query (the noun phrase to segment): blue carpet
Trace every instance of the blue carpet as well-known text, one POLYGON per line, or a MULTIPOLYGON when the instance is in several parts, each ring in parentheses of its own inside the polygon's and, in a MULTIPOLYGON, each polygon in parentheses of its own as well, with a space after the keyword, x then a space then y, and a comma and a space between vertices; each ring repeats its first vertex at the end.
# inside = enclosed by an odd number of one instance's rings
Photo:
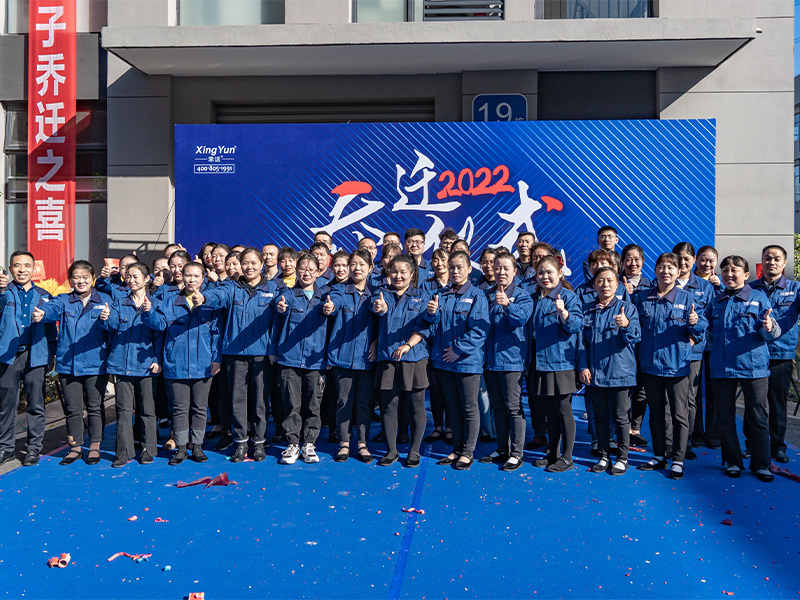
MULTIPOLYGON (((99 466, 58 466, 59 457, 43 457, 39 467, 15 470, 0 478, 0 504, 3 508, 0 562, 0 596, 15 598, 186 598, 190 592, 205 592, 206 598, 640 598, 799 597, 800 535, 795 482, 781 477, 767 485, 746 472, 738 481, 723 477, 718 451, 699 449, 699 460, 687 462, 686 478, 675 483, 662 472, 643 473, 631 469, 623 478, 589 473, 589 442, 585 423, 579 421, 575 471, 551 475, 528 464, 541 453, 526 453, 527 465, 513 473, 503 473, 494 465, 477 464, 462 473, 434 463, 448 448, 442 444, 424 447, 429 455, 419 469, 365 465, 354 459, 340 465, 332 462, 333 447, 320 443, 321 464, 277 465, 278 447, 270 448, 266 462, 233 464, 211 451, 209 463, 168 467, 164 454, 152 465, 111 469, 114 427, 107 427, 103 461, 99 466), (238 485, 178 489, 173 484, 224 472, 238 485), (67 569, 48 569, 47 558, 70 551, 73 563, 67 569), (115 552, 153 553, 147 562, 137 563, 123 557, 107 562, 115 552), (413 505, 426 514, 402 512, 413 505)), ((651 455, 632 453, 631 462, 638 465, 651 455)), ((789 468, 798 471, 796 451, 791 450, 789 468)), ((575 416, 582 414, 582 396, 575 397, 575 416)), ((479 445, 477 457, 494 449, 479 445)))

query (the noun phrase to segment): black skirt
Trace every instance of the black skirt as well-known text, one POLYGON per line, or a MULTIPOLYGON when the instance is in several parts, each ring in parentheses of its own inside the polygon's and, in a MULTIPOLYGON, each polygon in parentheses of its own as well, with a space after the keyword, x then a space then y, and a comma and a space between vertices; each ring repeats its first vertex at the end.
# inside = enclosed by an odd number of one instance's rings
POLYGON ((535 387, 537 396, 560 396, 575 393, 578 389, 575 370, 565 370, 563 371, 538 371, 537 374, 535 387))
POLYGON ((381 390, 415 391, 425 389, 429 386, 428 369, 428 359, 422 359, 416 362, 392 361, 379 362, 376 369, 375 387, 381 390))

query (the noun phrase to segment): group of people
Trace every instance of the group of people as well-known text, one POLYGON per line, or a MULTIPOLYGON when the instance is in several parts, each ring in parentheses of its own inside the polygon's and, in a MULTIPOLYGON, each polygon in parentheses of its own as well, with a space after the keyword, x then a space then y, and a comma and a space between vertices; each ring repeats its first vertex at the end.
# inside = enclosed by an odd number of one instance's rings
POLYGON ((576 290, 564 279, 560 252, 528 232, 520 233, 515 248, 484 248, 475 267, 468 243, 450 229, 443 232, 430 260, 425 259, 425 233, 418 229, 360 240, 355 251, 334 251, 331 236, 319 231, 307 252, 269 244, 261 248, 206 243, 194 259, 178 244, 169 244, 150 267, 131 254, 97 274, 89 261, 77 260, 69 267, 70 292, 53 297, 32 282, 35 258, 25 250, 11 254, 8 273, 0 275, 0 465, 14 458, 14 432, 20 383, 24 383, 28 424, 25 467, 38 463, 44 431, 43 380, 54 361, 62 389, 69 450, 60 463, 67 465, 83 457, 85 409, 89 432, 88 464, 98 464, 104 425, 103 401, 109 377, 114 379, 117 428, 114 468, 136 459, 147 465, 156 457, 159 420, 170 427, 170 465, 207 460, 203 447, 208 432, 219 452, 235 445, 230 461, 265 460, 269 417, 274 421, 273 442, 284 442, 281 463, 317 462, 316 442, 324 425, 339 445, 334 461, 373 461, 369 432, 378 407, 386 449, 377 464, 387 467, 399 459, 398 444, 408 444, 405 466, 418 467, 422 442, 445 442, 453 447, 439 462, 460 470, 471 468, 478 439, 496 440, 496 449, 479 460, 512 472, 522 466, 524 449, 546 449, 535 465, 555 474, 572 469, 576 426, 571 397, 584 387, 595 473, 626 474, 630 445, 648 446, 640 428, 648 406, 653 458, 637 467, 643 471, 666 469, 672 479, 680 479, 698 444, 721 448, 724 473, 738 478, 749 455, 750 469, 761 481, 771 481, 770 460, 787 462, 785 440, 788 393, 798 335, 799 284, 783 275, 788 253, 779 245, 766 246, 762 254, 763 276, 751 282, 748 261, 737 255, 719 259, 715 248, 682 242, 656 258, 653 282, 643 275, 644 249, 632 243, 617 253, 618 232, 608 225, 598 231, 598 247, 583 264, 586 282, 576 290), (744 397, 746 445, 742 451, 735 425, 737 390, 744 397), (522 396, 526 389, 534 437, 527 443, 522 396), (428 395, 434 428, 426 438, 428 395))

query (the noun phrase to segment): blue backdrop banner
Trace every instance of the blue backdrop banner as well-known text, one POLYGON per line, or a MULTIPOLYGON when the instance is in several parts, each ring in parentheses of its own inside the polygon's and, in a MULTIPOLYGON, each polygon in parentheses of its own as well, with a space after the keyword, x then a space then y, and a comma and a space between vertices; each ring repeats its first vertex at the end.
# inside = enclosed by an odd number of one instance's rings
POLYGON ((581 262, 597 245, 597 228, 608 223, 619 229, 619 251, 627 243, 638 243, 646 250, 646 272, 651 273, 655 257, 682 240, 697 246, 715 243, 715 120, 678 120, 674 121, 465 122, 336 124, 212 125, 175 125, 176 240, 194 253, 207 241, 260 246, 267 242, 307 249, 318 229, 332 233, 335 246, 351 250, 363 235, 379 240, 384 232, 419 228, 426 232, 427 256, 438 243, 438 233, 450 226, 477 251, 490 244, 512 247, 520 231, 530 231, 562 251, 573 284, 583 281, 581 262))

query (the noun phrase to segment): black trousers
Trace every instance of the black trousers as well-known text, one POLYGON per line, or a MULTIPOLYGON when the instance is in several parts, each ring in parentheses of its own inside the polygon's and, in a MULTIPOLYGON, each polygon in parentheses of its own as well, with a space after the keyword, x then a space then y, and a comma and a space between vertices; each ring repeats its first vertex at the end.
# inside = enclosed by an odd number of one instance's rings
POLYGON ((494 418, 497 437, 497 451, 502 454, 507 454, 522 459, 524 449, 526 428, 524 413, 521 401, 521 388, 523 373, 510 371, 487 371, 483 374, 494 418))
POLYGON ((320 407, 320 412, 321 426, 327 426, 330 432, 336 431, 337 423, 338 397, 335 383, 330 369, 323 372, 324 382, 322 388, 322 393, 320 407))
POLYGON ((349 443, 352 429, 352 418, 355 411, 355 419, 358 432, 358 443, 364 443, 368 441, 369 431, 372 419, 374 371, 372 369, 366 370, 357 370, 334 367, 329 371, 330 379, 329 386, 336 391, 336 423, 342 443, 349 443))
POLYGON ((212 377, 201 379, 166 379, 172 399, 172 418, 175 443, 179 446, 184 446, 188 443, 202 445, 204 439, 208 412, 207 408, 209 391, 211 386, 212 377))
POLYGON ((98 443, 102 441, 105 422, 103 403, 108 380, 107 375, 99 375, 77 376, 59 374, 64 396, 64 408, 67 430, 67 440, 70 445, 82 445, 84 440, 84 429, 83 412, 85 407, 88 419, 88 426, 90 443, 98 443))
MULTIPOLYGON (((443 430, 445 426, 446 406, 442 389, 439 383, 433 377, 429 377, 430 381, 429 390, 430 407, 434 425, 435 428, 443 430)), ((448 428, 450 425, 449 418, 447 422, 448 428)))
POLYGON ((171 417, 169 394, 165 379, 162 373, 156 377, 155 392, 155 407, 157 419, 170 419, 171 417))
POLYGON ((770 452, 768 402, 768 377, 755 379, 715 378, 711 380, 715 390, 716 409, 721 441, 722 460, 725 465, 735 465, 743 468, 742 454, 736 429, 736 405, 737 387, 741 386, 744 398, 745 410, 745 421, 748 425, 748 438, 751 455, 750 467, 752 471, 768 469, 770 465, 770 452))
POLYGON ((463 373, 458 373, 435 368, 435 376, 441 384, 448 412, 451 418, 450 426, 452 434, 454 452, 467 458, 472 458, 480 432, 480 415, 478 405, 478 395, 480 391, 481 374, 463 373))
POLYGON ((280 366, 280 384, 282 393, 284 416, 283 427, 289 444, 300 444, 301 432, 303 443, 315 444, 319 435, 320 427, 320 409, 322 377, 320 370, 313 370, 280 366))
POLYGON ((41 451, 45 429, 45 406, 43 389, 46 366, 29 367, 29 350, 25 349, 17 354, 10 365, 0 364, 0 451, 13 452, 15 448, 15 432, 20 383, 24 383, 25 392, 27 403, 27 450, 41 451))
POLYGON ((769 364, 770 372, 768 384, 769 428, 771 451, 786 450, 785 436, 787 427, 788 397, 793 368, 793 360, 771 360, 769 364))
POLYGON ((640 431, 647 408, 647 399, 644 387, 642 383, 642 372, 637 369, 637 385, 630 389, 630 429, 636 431, 640 431))
POLYGON ((667 433, 667 406, 669 406, 669 416, 672 429, 672 454, 674 462, 683 463, 688 440, 688 392, 689 380, 688 376, 678 377, 663 377, 642 373, 650 414, 649 421, 653 442, 653 456, 666 457, 667 433))
POLYGON ((253 423, 253 443, 260 444, 265 443, 267 424, 267 391, 271 385, 272 370, 267 356, 233 356, 229 355, 224 357, 224 362, 226 369, 226 379, 229 387, 230 411, 231 416, 230 423, 235 442, 239 444, 248 442, 248 424, 253 423))
POLYGON ((630 424, 628 414, 630 406, 630 387, 617 387, 605 388, 593 386, 586 386, 586 399, 594 405, 595 429, 597 433, 599 449, 603 458, 608 458, 610 451, 610 423, 614 422, 616 439, 619 449, 619 460, 627 461, 630 442, 630 424))
POLYGON ((546 402, 544 398, 537 397, 535 391, 537 387, 536 382, 537 373, 535 369, 535 357, 526 376, 527 399, 534 436, 539 437, 545 437, 548 431, 546 402))
POLYGON ((714 392, 710 376, 710 352, 704 352, 700 375, 700 379, 695 398, 696 411, 695 413, 694 428, 691 435, 692 445, 699 446, 704 443, 716 446, 720 446, 719 433, 715 415, 714 392))
POLYGON ((134 458, 135 454, 132 422, 134 418, 141 423, 142 447, 153 458, 157 453, 157 432, 154 393, 156 388, 156 377, 130 377, 117 375, 115 387, 116 394, 115 403, 117 422, 116 447, 115 451, 116 457, 130 460, 134 458))
POLYGON ((268 365, 272 375, 270 378, 270 385, 268 389, 269 407, 276 433, 283 432, 283 422, 285 418, 282 393, 280 382, 280 366, 277 363, 268 365))
POLYGON ((576 434, 576 425, 572 408, 572 394, 553 396, 540 397, 545 403, 547 415, 548 435, 548 456, 555 458, 561 456, 567 460, 572 460, 574 446, 576 434), (563 448, 560 447, 563 437, 563 448))
POLYGON ((403 402, 411 409, 412 421, 411 425, 412 433, 409 455, 419 456, 419 453, 427 422, 427 414, 425 408, 425 389, 410 391, 403 391, 396 389, 380 390, 380 401, 381 415, 389 454, 397 453, 397 441, 398 421, 400 417, 401 406, 403 402))

